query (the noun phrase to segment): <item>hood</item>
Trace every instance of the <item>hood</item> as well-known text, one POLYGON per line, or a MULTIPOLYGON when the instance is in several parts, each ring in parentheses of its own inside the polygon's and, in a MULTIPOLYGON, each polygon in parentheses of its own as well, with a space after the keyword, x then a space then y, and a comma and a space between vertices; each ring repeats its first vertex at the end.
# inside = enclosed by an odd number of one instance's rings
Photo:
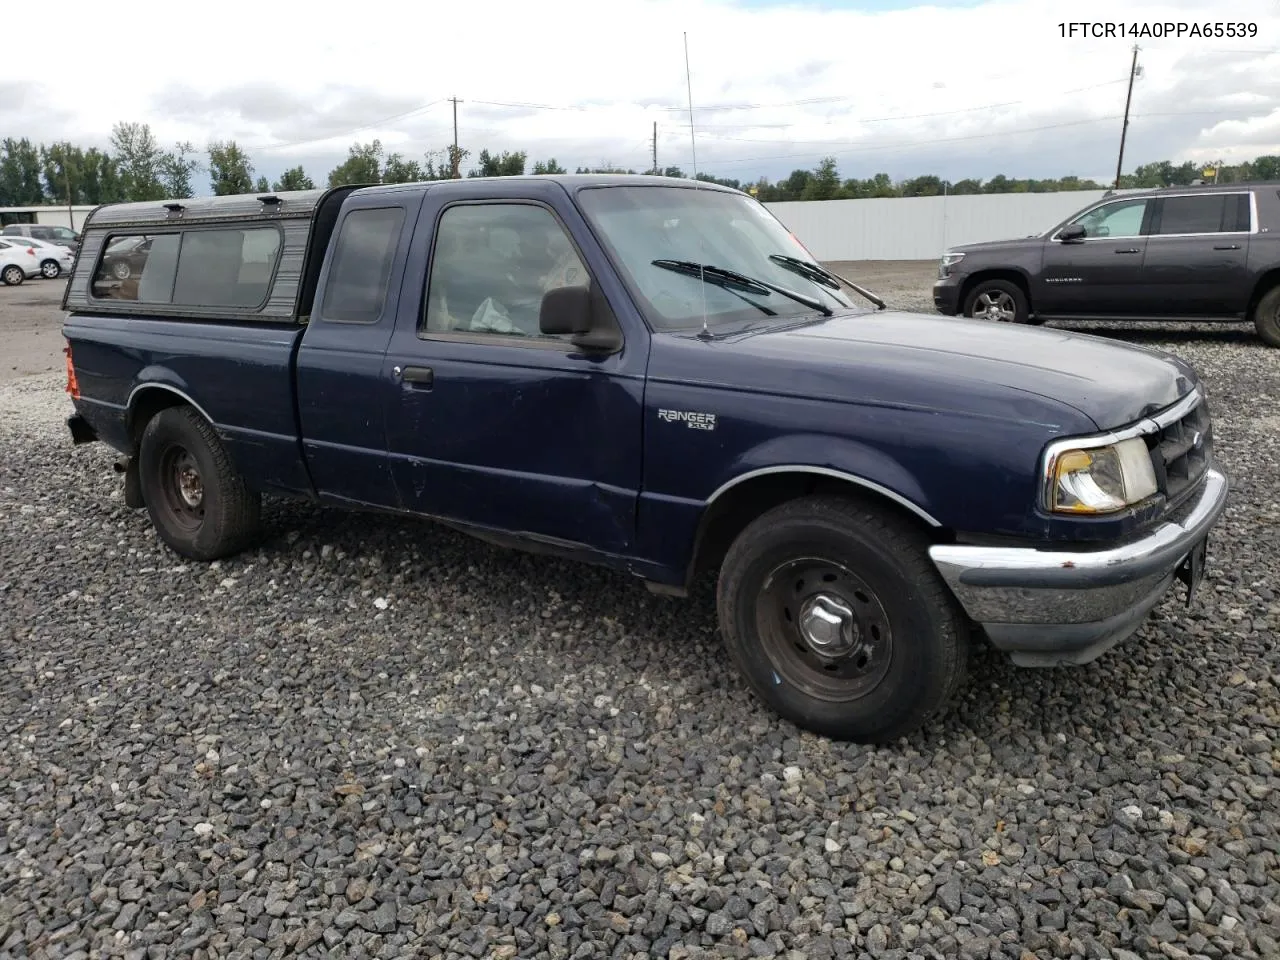
POLYGON ((998 251, 1004 249, 1024 247, 1031 242, 1038 241, 1043 237, 1043 233, 1019 238, 985 241, 954 245, 948 247, 946 252, 957 253, 965 253, 989 251, 998 251))
POLYGON ((1074 431, 1106 430, 1124 426, 1179 400, 1198 383, 1194 370, 1175 356, 1089 334, 912 313, 887 311, 834 317, 805 327, 752 333, 722 341, 726 363, 708 364, 705 352, 688 367, 689 381, 707 383, 709 378, 728 388, 750 384, 756 389, 845 401, 941 409, 1003 419, 1030 419, 1073 411, 1063 428, 1074 431))

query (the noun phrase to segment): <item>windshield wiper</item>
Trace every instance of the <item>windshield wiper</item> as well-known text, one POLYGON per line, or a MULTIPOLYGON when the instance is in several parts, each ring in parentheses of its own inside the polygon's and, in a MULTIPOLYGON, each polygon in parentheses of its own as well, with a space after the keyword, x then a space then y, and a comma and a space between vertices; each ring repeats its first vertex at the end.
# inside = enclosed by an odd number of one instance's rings
POLYGON ((656 266, 694 277, 700 277, 707 282, 731 290, 735 288, 747 292, 765 295, 771 291, 778 293, 821 313, 829 318, 834 312, 820 301, 780 286, 720 267, 684 260, 656 259, 650 262, 656 266))
POLYGON ((843 284, 867 299, 881 309, 886 309, 886 303, 873 293, 841 276, 812 263, 791 256, 779 254, 770 254, 770 260, 805 277, 823 285, 836 289, 843 284))

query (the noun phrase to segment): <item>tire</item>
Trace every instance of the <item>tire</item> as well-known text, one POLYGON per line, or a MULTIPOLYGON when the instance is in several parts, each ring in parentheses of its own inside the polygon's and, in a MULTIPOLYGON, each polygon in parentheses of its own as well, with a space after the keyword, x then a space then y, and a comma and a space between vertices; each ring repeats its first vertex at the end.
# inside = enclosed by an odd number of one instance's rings
POLYGON ((41 263, 41 274, 45 279, 56 280, 61 273, 60 264, 54 260, 46 260, 41 263))
POLYGON ((171 549, 190 560, 209 561, 230 556, 246 548, 258 533, 261 498, 245 486, 211 425, 189 405, 162 409, 144 428, 139 451, 139 478, 143 499, 158 534, 171 549))
POLYGON ((131 275, 131 268, 128 262, 121 260, 114 263, 111 267, 112 275, 118 280, 127 280, 131 275))
POLYGON ((1253 321, 1258 335, 1268 346, 1280 348, 1280 284, 1264 294, 1255 307, 1253 313, 1253 321))
POLYGON ((779 715, 802 728, 833 739, 869 744, 891 742, 916 730, 950 701, 966 677, 969 637, 968 622, 927 557, 928 541, 912 526, 884 509, 837 497, 811 497, 788 502, 763 514, 745 529, 728 550, 719 578, 717 600, 721 631, 730 655, 756 695, 779 715), (827 648, 828 658, 819 657, 800 629, 801 610, 821 621, 845 615, 831 600, 843 602, 859 630, 841 637, 850 649, 840 660, 833 657, 841 641, 827 648), (831 578, 836 578, 819 592, 813 587, 831 578))
POLYGON ((21 285, 25 279, 25 274, 21 267, 11 265, 4 268, 0 273, 0 282, 12 286, 21 285))
POLYGON ((1029 322, 1029 306, 1026 295, 1015 283, 1006 280, 992 279, 979 281, 966 296, 962 311, 965 317, 992 321, 1025 324, 1029 322))

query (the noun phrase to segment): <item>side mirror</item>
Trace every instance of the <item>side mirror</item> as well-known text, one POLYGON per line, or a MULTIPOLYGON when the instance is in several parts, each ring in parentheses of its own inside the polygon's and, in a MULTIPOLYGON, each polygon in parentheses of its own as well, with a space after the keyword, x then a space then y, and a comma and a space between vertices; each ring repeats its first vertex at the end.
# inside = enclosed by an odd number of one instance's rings
POLYGON ((1071 224, 1061 230, 1057 238, 1063 242, 1073 242, 1081 240, 1085 238, 1087 232, 1085 227, 1081 224, 1071 224))
POLYGON ((542 298, 539 317, 539 331, 546 335, 570 335, 572 344, 583 349, 614 353, 622 346, 622 338, 606 302, 600 302, 593 286, 564 286, 547 291, 542 298))
POLYGON ((588 333, 591 327, 591 304, 589 288, 580 286, 565 286, 546 291, 541 302, 539 321, 540 332, 549 335, 571 335, 578 336, 588 333))

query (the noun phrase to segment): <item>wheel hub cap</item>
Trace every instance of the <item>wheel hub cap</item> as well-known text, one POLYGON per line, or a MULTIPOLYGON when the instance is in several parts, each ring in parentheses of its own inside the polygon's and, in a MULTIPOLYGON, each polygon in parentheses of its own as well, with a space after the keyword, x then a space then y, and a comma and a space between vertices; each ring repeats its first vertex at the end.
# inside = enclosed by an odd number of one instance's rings
POLYGON ((199 475, 192 467, 183 467, 178 470, 178 484, 180 495, 187 506, 194 508, 201 504, 203 493, 202 483, 199 475))
POLYGON ((820 593, 807 600, 802 607, 799 619, 800 632, 805 642, 814 653, 825 658, 840 658, 852 652, 859 644, 860 632, 852 609, 841 600, 828 594, 820 593))

